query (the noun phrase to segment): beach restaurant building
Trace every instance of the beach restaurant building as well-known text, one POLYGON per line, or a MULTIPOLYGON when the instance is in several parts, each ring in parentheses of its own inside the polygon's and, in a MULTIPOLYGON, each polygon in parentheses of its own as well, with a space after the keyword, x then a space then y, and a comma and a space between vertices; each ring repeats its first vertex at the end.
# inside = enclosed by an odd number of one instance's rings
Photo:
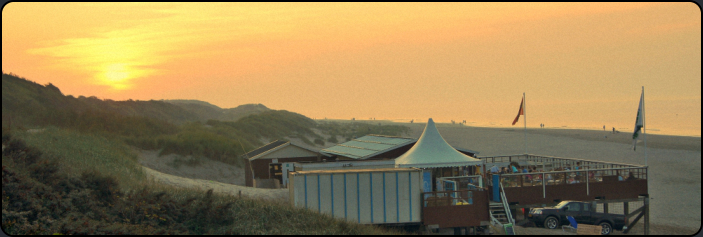
MULTIPOLYGON (((520 208, 542 207, 546 205, 552 205, 562 200, 595 201, 600 209, 605 213, 609 212, 608 204, 621 203, 622 211, 628 218, 640 214, 628 227, 629 230, 643 215, 645 220, 645 231, 648 232, 648 200, 647 173, 648 167, 635 165, 567 158, 541 156, 526 154, 506 156, 478 157, 468 156, 449 145, 440 135, 433 121, 430 118, 421 137, 403 154, 392 160, 395 168, 411 168, 420 169, 422 173, 422 181, 420 197, 412 199, 421 201, 422 216, 420 224, 432 229, 437 228, 451 228, 478 231, 475 227, 498 226, 510 226, 515 224, 516 210, 520 208), (512 165, 522 170, 528 167, 533 168, 530 173, 487 173, 487 166, 507 167, 512 165), (634 211, 628 209, 628 203, 644 203, 634 211), (472 169, 471 175, 461 171, 468 167, 472 169)), ((329 167, 341 174, 359 172, 358 167, 329 167)), ((386 168, 390 160, 377 160, 386 168)), ((319 196, 320 200, 333 199, 333 196, 319 196)), ((289 189, 298 188, 290 186, 289 189)))
MULTIPOLYGON (((394 159, 406 153, 409 149, 413 147, 418 140, 413 138, 382 135, 370 134, 365 136, 364 136, 320 150, 320 152, 329 155, 336 160, 340 160, 344 161, 351 160, 375 160, 394 159)), ((469 156, 475 156, 478 152, 462 148, 452 147, 455 150, 469 156)))
POLYGON ((270 189, 280 185, 282 179, 283 171, 282 163, 287 162, 320 161, 331 159, 329 155, 324 154, 309 148, 294 144, 288 141, 275 141, 242 155, 247 161, 245 164, 245 185, 251 187, 260 187, 263 182, 267 183, 270 189), (260 185, 257 185, 257 180, 260 185))

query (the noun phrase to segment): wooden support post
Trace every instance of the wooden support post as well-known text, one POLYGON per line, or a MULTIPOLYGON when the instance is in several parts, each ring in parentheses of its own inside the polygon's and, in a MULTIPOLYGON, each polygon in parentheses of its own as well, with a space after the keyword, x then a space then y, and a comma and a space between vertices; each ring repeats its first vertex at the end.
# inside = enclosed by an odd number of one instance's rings
MULTIPOLYGON (((631 232, 632 228, 639 220, 644 214, 644 212, 640 212, 640 214, 635 218, 631 224, 627 226, 628 228, 622 232, 625 234, 627 234, 630 230, 631 232)), ((647 232, 645 227, 645 233, 647 232)))
POLYGON ((627 229, 622 232, 625 234, 626 234, 630 231, 631 231, 633 226, 638 222, 640 218, 644 216, 645 206, 643 206, 639 208, 631 213, 627 214, 624 215, 629 219, 633 216, 637 214, 639 214, 632 222, 626 225, 627 227, 627 229))
POLYGON ((649 219, 650 221, 649 214, 649 199, 650 198, 646 197, 644 199, 644 233, 645 235, 649 235, 649 219))
MULTIPOLYGON (((629 202, 624 202, 623 205, 624 210, 623 210, 625 215, 627 216, 629 213, 629 202)), ((629 224, 626 220, 625 225, 629 224)))
POLYGON ((608 210, 608 203, 606 202, 607 203, 603 203, 604 214, 605 213, 609 213, 608 210))

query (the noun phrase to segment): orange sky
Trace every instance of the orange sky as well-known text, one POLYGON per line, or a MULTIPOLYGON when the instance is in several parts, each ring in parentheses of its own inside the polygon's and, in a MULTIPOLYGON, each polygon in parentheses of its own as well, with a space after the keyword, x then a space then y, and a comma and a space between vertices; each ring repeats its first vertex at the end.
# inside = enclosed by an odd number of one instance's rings
POLYGON ((527 126, 599 128, 604 125, 630 132, 633 128, 641 87, 645 87, 647 126, 654 133, 701 136, 701 10, 692 3, 270 3, 11 3, 2 8, 2 69, 42 84, 53 83, 66 94, 92 96, 116 100, 197 99, 227 108, 247 103, 261 103, 271 108, 297 112, 312 118, 403 119, 425 120, 430 117, 439 122, 466 120, 482 126, 509 126, 517 112, 523 91, 527 94, 527 126))

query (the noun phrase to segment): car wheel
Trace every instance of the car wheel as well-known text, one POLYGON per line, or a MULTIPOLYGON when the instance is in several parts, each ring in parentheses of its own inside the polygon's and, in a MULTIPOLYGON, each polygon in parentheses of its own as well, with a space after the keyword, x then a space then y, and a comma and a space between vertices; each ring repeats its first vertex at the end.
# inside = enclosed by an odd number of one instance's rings
POLYGON ((558 221, 555 217, 551 216, 544 221, 544 224, 545 228, 552 229, 556 229, 558 226, 558 221))
POLYGON ((602 226, 602 230, 601 234, 604 235, 609 235, 612 231, 612 227, 609 223, 605 222, 603 222, 598 225, 602 226))

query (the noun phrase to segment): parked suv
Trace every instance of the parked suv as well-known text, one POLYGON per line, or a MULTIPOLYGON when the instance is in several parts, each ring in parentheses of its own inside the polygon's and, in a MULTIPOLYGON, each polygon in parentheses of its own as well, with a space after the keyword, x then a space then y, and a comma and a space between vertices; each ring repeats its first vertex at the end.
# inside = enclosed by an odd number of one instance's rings
POLYGON ((530 211, 527 218, 538 226, 543 226, 549 229, 555 229, 562 225, 568 225, 569 223, 567 216, 571 216, 580 224, 598 225, 602 226, 602 234, 607 235, 611 233, 613 229, 618 230, 622 230, 625 226, 627 219, 625 215, 618 214, 602 213, 596 212, 596 202, 563 201, 553 207, 535 208, 530 211))

